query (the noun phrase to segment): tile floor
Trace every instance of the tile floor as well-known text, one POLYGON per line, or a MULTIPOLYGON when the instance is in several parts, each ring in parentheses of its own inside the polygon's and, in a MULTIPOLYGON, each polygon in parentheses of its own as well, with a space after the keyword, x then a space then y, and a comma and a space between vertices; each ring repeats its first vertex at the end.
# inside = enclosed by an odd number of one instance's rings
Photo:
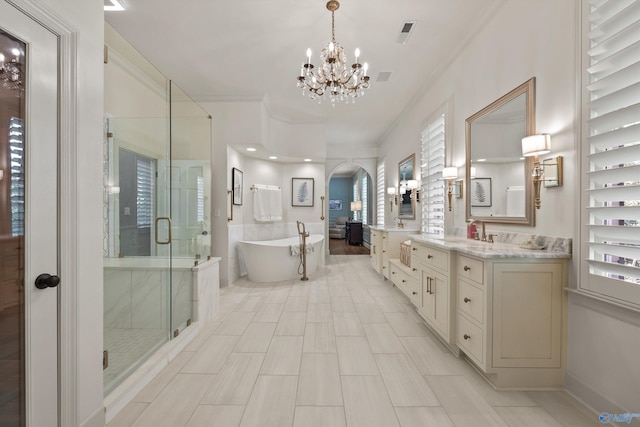
POLYGON ((145 426, 192 427, 448 427, 510 426, 514 427, 571 426, 580 427, 600 425, 597 416, 564 392, 499 392, 494 390, 463 360, 452 355, 424 325, 406 298, 371 269, 368 256, 328 256, 326 267, 307 282, 295 281, 272 284, 253 284, 243 280, 221 291, 221 313, 111 422, 108 427, 145 426))

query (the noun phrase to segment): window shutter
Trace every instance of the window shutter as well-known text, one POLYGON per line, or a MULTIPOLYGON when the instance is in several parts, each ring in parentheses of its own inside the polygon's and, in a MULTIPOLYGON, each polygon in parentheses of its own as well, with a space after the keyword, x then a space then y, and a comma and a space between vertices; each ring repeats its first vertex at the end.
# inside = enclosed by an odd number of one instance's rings
POLYGON ((384 227, 385 205, 385 191, 386 193, 385 184, 385 159, 383 159, 377 163, 376 191, 376 222, 379 227, 384 227))
POLYGON ((583 266, 588 275, 580 287, 634 304, 640 304, 640 211, 640 1, 626 0, 585 0, 588 18, 584 24, 586 46, 584 91, 587 100, 583 115, 587 137, 585 142, 587 190, 585 196, 587 203, 583 231, 588 252, 583 266))
POLYGON ((154 177, 155 173, 151 160, 146 160, 136 159, 136 184, 137 196, 136 200, 137 214, 137 228, 150 228, 153 220, 153 199, 154 177))
POLYGON ((368 191, 367 174, 363 172, 361 180, 362 184, 361 183, 362 207, 362 223, 367 225, 368 221, 368 211, 367 207, 368 199, 368 191))
POLYGON ((445 162, 445 113, 438 113, 429 123, 421 135, 421 170, 422 184, 421 188, 422 210, 422 232, 434 234, 444 234, 444 222, 445 184, 442 178, 442 173, 445 162))
POLYGON ((24 151, 24 133, 23 120, 15 117, 11 117, 9 123, 9 144, 10 166, 10 198, 11 220, 11 230, 12 236, 20 236, 24 235, 24 223, 25 207, 24 203, 25 197, 25 183, 24 168, 25 164, 24 151))

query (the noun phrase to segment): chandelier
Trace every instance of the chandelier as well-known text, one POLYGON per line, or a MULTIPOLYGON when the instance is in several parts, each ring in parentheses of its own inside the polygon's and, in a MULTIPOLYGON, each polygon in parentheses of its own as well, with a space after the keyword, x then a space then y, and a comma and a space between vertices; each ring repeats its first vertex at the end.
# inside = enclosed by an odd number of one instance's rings
POLYGON ((332 16, 332 39, 320 53, 321 64, 316 71, 314 66, 311 62, 311 49, 307 49, 307 61, 302 66, 297 85, 302 90, 303 96, 307 95, 312 99, 318 99, 319 103, 324 99, 329 99, 334 107, 337 102, 355 103, 355 98, 364 95, 364 91, 369 88, 369 79, 367 75, 368 63, 359 63, 360 49, 355 49, 355 63, 349 67, 343 47, 335 40, 334 17, 334 12, 341 6, 337 0, 329 0, 326 5, 332 16))
POLYGON ((20 97, 24 91, 23 82, 23 65, 19 60, 20 52, 16 49, 14 49, 15 58, 5 62, 5 58, 4 54, 0 53, 0 81, 5 89, 16 91, 16 96, 20 97))

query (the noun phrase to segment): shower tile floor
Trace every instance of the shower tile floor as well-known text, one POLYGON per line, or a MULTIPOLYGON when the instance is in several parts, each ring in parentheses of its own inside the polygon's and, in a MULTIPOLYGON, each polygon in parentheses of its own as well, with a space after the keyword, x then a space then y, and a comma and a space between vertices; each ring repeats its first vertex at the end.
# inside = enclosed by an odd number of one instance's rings
POLYGON ((270 284, 255 284, 242 280, 222 290, 220 314, 144 389, 118 415, 108 426, 194 427, 483 427, 599 426, 598 416, 563 391, 495 391, 465 361, 452 355, 425 326, 405 296, 373 271, 368 256, 327 256, 327 267, 311 276, 309 282, 293 281, 270 284))
POLYGON ((131 372, 160 346, 168 340, 168 331, 159 329, 138 329, 116 328, 106 328, 104 332, 104 348, 108 350, 109 358, 109 363, 107 369, 103 370, 103 376, 105 395, 112 391, 118 384, 128 376, 131 372))

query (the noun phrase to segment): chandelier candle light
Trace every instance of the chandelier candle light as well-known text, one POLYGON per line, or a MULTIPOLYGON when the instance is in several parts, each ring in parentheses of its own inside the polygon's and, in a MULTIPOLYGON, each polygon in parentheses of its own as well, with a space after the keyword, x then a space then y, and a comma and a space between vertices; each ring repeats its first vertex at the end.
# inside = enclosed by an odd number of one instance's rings
POLYGON ((368 63, 359 63, 360 49, 355 49, 355 63, 349 67, 343 47, 335 40, 334 17, 334 12, 341 6, 337 0, 329 0, 326 5, 332 16, 332 39, 320 54, 321 64, 316 71, 315 66, 311 62, 311 49, 307 49, 307 62, 302 64, 297 86, 303 90, 303 96, 307 95, 312 99, 318 99, 319 103, 324 99, 330 99, 333 106, 338 102, 355 103, 355 98, 364 95, 364 91, 369 88, 369 79, 367 75, 368 63))

